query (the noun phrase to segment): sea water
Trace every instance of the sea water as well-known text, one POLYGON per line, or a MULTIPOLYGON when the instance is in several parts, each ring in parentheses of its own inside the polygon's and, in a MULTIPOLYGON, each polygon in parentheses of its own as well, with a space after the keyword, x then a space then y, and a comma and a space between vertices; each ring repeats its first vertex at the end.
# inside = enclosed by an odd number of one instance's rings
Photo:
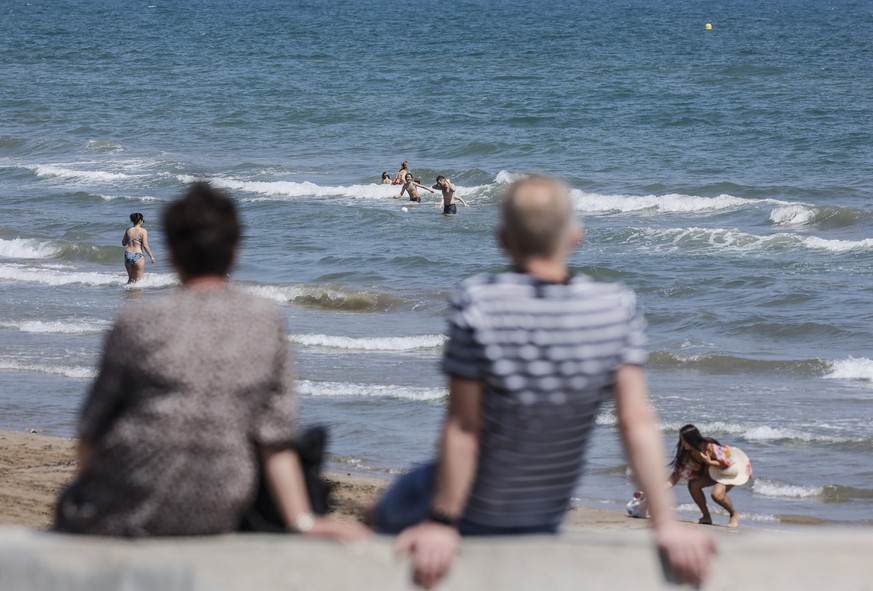
MULTIPOLYGON (((95 372, 106 331, 122 308, 165 295, 178 284, 160 231, 160 209, 192 180, 205 179, 233 194, 245 223, 245 240, 233 283, 279 303, 288 321, 304 423, 330 423, 335 468, 390 475, 432 455, 445 404, 445 380, 438 369, 448 296, 463 277, 506 267, 494 237, 498 199, 508 183, 530 170, 564 177, 587 227, 586 243, 571 259, 573 270, 636 289, 649 322, 651 391, 668 447, 674 446, 680 425, 694 422, 706 434, 743 448, 753 459, 756 479, 731 495, 748 521, 873 520, 873 310, 870 297, 873 239, 873 5, 865 1, 695 2, 416 2, 403 9, 372 1, 174 0, 110 3, 99 0, 4 2, 0 18, 0 428, 74 435, 76 414, 95 372), (420 206, 391 199, 398 188, 376 185, 383 170, 393 174, 403 159, 429 185, 439 173, 452 179, 471 206, 445 218, 429 192, 420 206), (157 262, 135 288, 126 287, 120 242, 132 211, 143 212, 157 262)), ((607 403, 600 416, 577 501, 620 505, 633 490, 616 432, 614 408, 607 403)), ((686 492, 677 491, 685 519, 695 517, 686 492)))

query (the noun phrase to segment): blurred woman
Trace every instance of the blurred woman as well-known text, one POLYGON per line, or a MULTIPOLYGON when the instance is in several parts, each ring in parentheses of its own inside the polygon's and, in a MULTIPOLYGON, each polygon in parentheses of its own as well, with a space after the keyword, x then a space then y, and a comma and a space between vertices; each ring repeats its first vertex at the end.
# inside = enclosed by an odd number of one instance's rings
POLYGON ((258 476, 262 473, 287 528, 305 534, 351 539, 367 535, 361 525, 312 514, 300 462, 292 446, 295 439, 296 404, 283 319, 276 305, 231 287, 225 279, 237 252, 240 230, 233 201, 205 183, 197 183, 165 210, 163 223, 174 266, 184 286, 172 295, 130 307, 119 314, 105 344, 101 368, 83 407, 78 425, 79 473, 71 486, 63 492, 56 510, 56 529, 64 532, 127 537, 218 534, 235 531, 255 495, 258 476))

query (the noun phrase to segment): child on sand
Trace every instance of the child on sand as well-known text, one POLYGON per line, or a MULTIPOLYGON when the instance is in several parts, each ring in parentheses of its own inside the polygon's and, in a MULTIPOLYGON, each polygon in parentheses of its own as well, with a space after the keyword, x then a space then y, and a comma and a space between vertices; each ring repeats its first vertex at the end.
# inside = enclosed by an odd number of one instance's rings
POLYGON ((703 489, 712 485, 711 498, 728 512, 730 517, 727 527, 734 528, 738 526, 739 515, 726 494, 735 486, 740 486, 747 482, 752 473, 751 463, 747 455, 737 448, 723 445, 713 438, 702 436, 694 425, 688 424, 681 428, 674 458, 672 464, 673 471, 668 482, 668 487, 672 487, 682 478, 687 478, 689 493, 703 514, 698 523, 712 525, 712 520, 703 489))
POLYGON ((411 174, 405 174, 405 183, 401 189, 400 193, 393 198, 395 199, 399 199, 403 196, 404 192, 408 193, 410 201, 421 203, 421 198, 417 188, 425 189, 431 193, 435 192, 431 189, 421 184, 420 185, 420 180, 415 180, 411 174))

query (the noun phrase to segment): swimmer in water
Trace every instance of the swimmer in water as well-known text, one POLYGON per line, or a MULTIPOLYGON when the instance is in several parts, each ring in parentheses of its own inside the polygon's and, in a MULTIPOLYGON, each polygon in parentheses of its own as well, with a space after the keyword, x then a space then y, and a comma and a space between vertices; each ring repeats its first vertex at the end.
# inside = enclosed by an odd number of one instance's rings
POLYGON ((457 214, 456 200, 460 201, 465 207, 470 207, 461 197, 457 195, 457 190, 454 184, 448 179, 441 175, 436 177, 436 184, 433 185, 433 189, 439 189, 442 193, 442 202, 444 215, 457 214))
POLYGON ((404 192, 408 193, 410 201, 421 203, 421 197, 418 188, 423 188, 431 193, 435 193, 432 189, 420 184, 419 180, 414 179, 411 174, 405 174, 405 183, 401 189, 400 193, 393 198, 395 199, 399 199, 403 196, 404 192))
POLYGON ((383 171, 381 179, 381 183, 379 184, 386 185, 390 185, 392 184, 392 180, 389 173, 387 171, 383 171))
POLYGON ((403 161, 400 169, 396 174, 393 180, 392 185, 399 185, 403 184, 406 176, 410 170, 408 161, 403 161))
POLYGON ((145 262, 143 251, 148 254, 153 265, 156 261, 148 244, 148 232, 143 228, 144 220, 143 214, 139 213, 131 213, 130 218, 133 225, 127 229, 122 240, 122 245, 126 247, 124 254, 124 264, 129 276, 128 284, 135 283, 143 278, 144 274, 145 262))

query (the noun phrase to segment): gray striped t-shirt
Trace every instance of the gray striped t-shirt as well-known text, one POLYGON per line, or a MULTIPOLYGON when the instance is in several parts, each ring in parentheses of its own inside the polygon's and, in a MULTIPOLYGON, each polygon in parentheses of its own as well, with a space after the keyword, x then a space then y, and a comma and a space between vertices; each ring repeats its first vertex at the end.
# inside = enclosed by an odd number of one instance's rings
POLYGON ((615 371, 624 364, 642 365, 646 362, 644 320, 638 311, 635 294, 621 285, 595 282, 586 277, 575 277, 565 284, 545 283, 523 273, 507 272, 502 274, 477 276, 463 282, 453 298, 443 368, 448 375, 481 380, 484 385, 482 427, 477 472, 464 515, 468 521, 495 527, 557 526, 562 520, 583 465, 583 453, 603 399, 612 392, 615 371))

